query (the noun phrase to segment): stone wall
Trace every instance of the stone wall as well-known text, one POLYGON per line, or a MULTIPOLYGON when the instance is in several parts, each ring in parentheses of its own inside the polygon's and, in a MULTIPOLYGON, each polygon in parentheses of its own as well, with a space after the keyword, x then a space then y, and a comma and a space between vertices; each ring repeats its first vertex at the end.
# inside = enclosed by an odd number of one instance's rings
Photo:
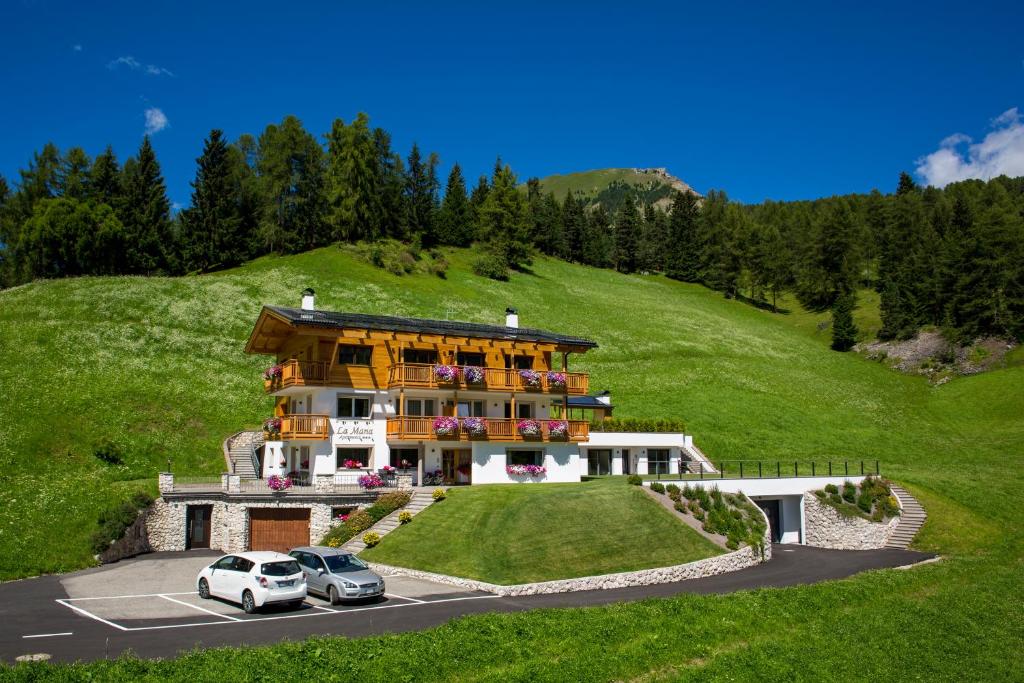
POLYGON ((804 494, 804 538, 807 545, 824 548, 848 550, 862 550, 883 548, 899 523, 899 516, 885 522, 874 522, 858 517, 848 517, 841 514, 833 507, 821 501, 811 492, 804 494))

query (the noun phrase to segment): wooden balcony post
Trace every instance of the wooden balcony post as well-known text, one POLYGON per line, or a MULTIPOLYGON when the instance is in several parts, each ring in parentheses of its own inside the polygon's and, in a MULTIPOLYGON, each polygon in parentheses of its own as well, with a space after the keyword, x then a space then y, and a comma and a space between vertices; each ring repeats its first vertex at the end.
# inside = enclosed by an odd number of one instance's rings
POLYGON ((400 390, 398 407, 396 413, 399 418, 404 417, 404 386, 400 390))

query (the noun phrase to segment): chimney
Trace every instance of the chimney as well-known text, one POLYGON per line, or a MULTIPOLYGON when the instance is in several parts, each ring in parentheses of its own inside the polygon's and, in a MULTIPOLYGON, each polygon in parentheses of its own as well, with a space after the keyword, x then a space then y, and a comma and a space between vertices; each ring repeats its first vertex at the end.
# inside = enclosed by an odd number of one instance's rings
POLYGON ((510 308, 506 308, 506 322, 505 326, 509 328, 519 328, 517 309, 509 307, 510 308))
POLYGON ((311 288, 306 288, 302 294, 302 300, 301 307, 302 309, 311 311, 315 309, 315 291, 311 288))
POLYGON ((606 405, 611 405, 610 396, 610 390, 605 390, 596 396, 596 400, 606 405))

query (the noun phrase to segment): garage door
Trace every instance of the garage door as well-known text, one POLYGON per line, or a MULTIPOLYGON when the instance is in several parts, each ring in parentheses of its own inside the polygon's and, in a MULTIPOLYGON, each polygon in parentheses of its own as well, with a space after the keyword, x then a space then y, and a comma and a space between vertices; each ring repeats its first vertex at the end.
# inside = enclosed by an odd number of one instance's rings
POLYGON ((290 508, 249 508, 250 527, 249 550, 271 550, 285 553, 292 548, 310 545, 309 526, 310 509, 290 508))

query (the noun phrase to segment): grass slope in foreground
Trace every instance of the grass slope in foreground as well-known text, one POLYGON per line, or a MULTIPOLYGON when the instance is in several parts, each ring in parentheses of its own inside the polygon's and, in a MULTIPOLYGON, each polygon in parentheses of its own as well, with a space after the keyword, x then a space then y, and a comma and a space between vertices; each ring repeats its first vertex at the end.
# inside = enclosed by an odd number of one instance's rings
POLYGON ((622 478, 589 481, 583 484, 499 485, 450 489, 448 500, 431 506, 384 538, 379 546, 362 552, 364 559, 502 584, 526 583, 642 569, 679 564, 719 554, 723 551, 679 520, 635 486, 628 486, 622 478))

